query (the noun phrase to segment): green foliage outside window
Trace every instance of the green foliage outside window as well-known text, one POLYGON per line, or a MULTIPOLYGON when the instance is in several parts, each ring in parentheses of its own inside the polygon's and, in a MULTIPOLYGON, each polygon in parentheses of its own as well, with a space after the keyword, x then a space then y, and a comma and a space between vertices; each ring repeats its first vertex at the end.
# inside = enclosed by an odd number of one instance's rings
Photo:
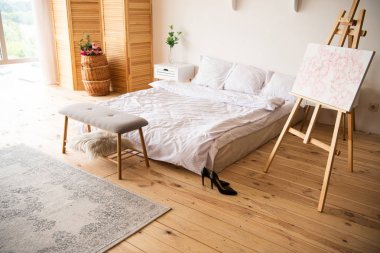
POLYGON ((0 9, 1 13, 8 58, 12 59, 25 58, 31 58, 36 57, 36 47, 34 29, 34 24, 32 9, 32 0, 0 0, 0 9))

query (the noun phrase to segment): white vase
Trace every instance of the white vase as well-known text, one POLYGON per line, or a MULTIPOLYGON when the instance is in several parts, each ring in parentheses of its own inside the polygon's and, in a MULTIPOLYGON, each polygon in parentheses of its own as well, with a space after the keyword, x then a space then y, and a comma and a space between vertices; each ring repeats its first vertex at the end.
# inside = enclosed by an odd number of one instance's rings
POLYGON ((170 47, 169 45, 168 59, 169 63, 172 64, 173 63, 172 52, 173 47, 170 47))

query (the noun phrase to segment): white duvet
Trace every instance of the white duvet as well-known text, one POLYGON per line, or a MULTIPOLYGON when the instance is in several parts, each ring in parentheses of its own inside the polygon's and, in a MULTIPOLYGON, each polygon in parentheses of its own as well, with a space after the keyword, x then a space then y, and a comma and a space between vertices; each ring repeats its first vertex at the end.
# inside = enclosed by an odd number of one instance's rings
MULTIPOLYGON (((283 105, 284 100, 279 98, 267 99, 258 96, 223 90, 217 90, 192 84, 180 83, 169 81, 161 81, 150 84, 154 88, 131 93, 127 93, 112 100, 100 103, 116 110, 124 111, 148 119, 149 124, 143 128, 148 154, 150 158, 178 165, 199 174, 206 163, 208 153, 213 142, 224 133, 234 128, 257 121, 269 115, 271 111, 283 105)), ((139 141, 138 131, 128 133, 128 137, 138 145, 139 141)))

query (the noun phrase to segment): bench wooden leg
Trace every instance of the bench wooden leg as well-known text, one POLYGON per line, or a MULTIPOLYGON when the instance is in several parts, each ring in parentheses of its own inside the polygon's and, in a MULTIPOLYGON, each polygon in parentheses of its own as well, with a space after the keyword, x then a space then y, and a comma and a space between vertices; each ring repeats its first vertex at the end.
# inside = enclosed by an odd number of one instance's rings
POLYGON ((66 153, 66 149, 67 135, 68 119, 67 115, 66 117, 65 115, 64 124, 64 129, 63 138, 62 153, 64 154, 66 153))
POLYGON ((117 161, 118 175, 118 179, 121 180, 122 178, 122 166, 121 161, 122 163, 121 158, 121 135, 119 132, 117 135, 117 161))
POLYGON ((148 168, 150 166, 149 163, 149 162, 146 149, 143 133, 142 128, 139 128, 139 132, 141 145, 142 147, 145 160, 145 163, 148 168))

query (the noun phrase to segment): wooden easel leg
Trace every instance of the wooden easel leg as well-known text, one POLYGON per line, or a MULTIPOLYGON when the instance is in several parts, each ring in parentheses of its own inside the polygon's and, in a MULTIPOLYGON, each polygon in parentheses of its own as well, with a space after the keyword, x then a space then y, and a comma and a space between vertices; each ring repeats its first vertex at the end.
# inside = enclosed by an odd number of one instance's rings
MULTIPOLYGON (((343 46, 348 34, 350 29, 350 25, 345 25, 342 30, 341 36, 338 43, 338 46, 341 47, 343 46)), ((349 13, 347 18, 350 22, 352 21, 358 6, 360 0, 353 0, 353 2, 349 13)))
POLYGON ((348 41, 347 47, 350 48, 352 48, 353 42, 353 38, 354 40, 353 35, 348 35, 347 40, 348 38, 347 42, 348 41))
POLYGON ((363 36, 363 38, 366 34, 366 31, 363 31, 362 29, 365 17, 366 11, 367 10, 363 9, 359 11, 359 14, 357 19, 357 23, 355 27, 354 28, 354 32, 353 41, 350 47, 350 48, 354 48, 357 49, 360 41, 360 37, 363 36))
POLYGON ((302 132, 306 121, 310 110, 311 108, 311 106, 309 105, 307 105, 304 113, 303 118, 300 129, 301 133, 302 132))
POLYGON ((342 116, 343 112, 339 111, 338 111, 333 134, 329 153, 326 167, 324 177, 323 183, 320 196, 318 207, 318 211, 321 212, 323 211, 326 197, 332 168, 335 154, 335 150, 337 142, 337 139, 339 131, 340 123, 342 116))
POLYGON ((316 120, 318 116, 319 111, 321 107, 321 104, 316 104, 310 121, 309 125, 304 138, 303 143, 305 144, 309 143, 311 136, 312 131, 314 127, 316 120))
POLYGON ((352 127, 353 131, 356 131, 355 118, 355 108, 353 108, 351 113, 352 121, 352 127))
POLYGON ((91 125, 87 125, 87 130, 89 134, 91 131, 91 125))
POLYGON ((346 128, 346 114, 343 114, 342 125, 342 138, 345 142, 346 138, 346 130, 345 132, 346 128))
POLYGON ((276 153, 278 148, 282 141, 291 124, 291 122, 302 100, 303 99, 299 97, 296 102, 288 118, 276 143, 269 157, 264 169, 264 172, 267 173, 272 162, 276 153))
POLYGON ((341 10, 338 17, 337 16, 336 22, 333 27, 332 31, 331 31, 329 36, 326 42, 327 45, 330 45, 333 39, 335 34, 337 33, 340 23, 340 19, 343 18, 346 12, 345 10, 341 10))
POLYGON ((353 134, 354 118, 352 113, 348 113, 347 115, 348 127, 348 155, 347 159, 348 163, 348 167, 352 173, 353 171, 353 134))
POLYGON ((121 180, 122 178, 122 168, 121 164, 122 166, 121 155, 121 134, 119 133, 117 133, 117 161, 118 175, 118 179, 121 180))
POLYGON ((68 118, 69 117, 65 116, 64 123, 64 130, 63 137, 62 152, 64 154, 66 153, 66 149, 67 135, 68 122, 68 118))

